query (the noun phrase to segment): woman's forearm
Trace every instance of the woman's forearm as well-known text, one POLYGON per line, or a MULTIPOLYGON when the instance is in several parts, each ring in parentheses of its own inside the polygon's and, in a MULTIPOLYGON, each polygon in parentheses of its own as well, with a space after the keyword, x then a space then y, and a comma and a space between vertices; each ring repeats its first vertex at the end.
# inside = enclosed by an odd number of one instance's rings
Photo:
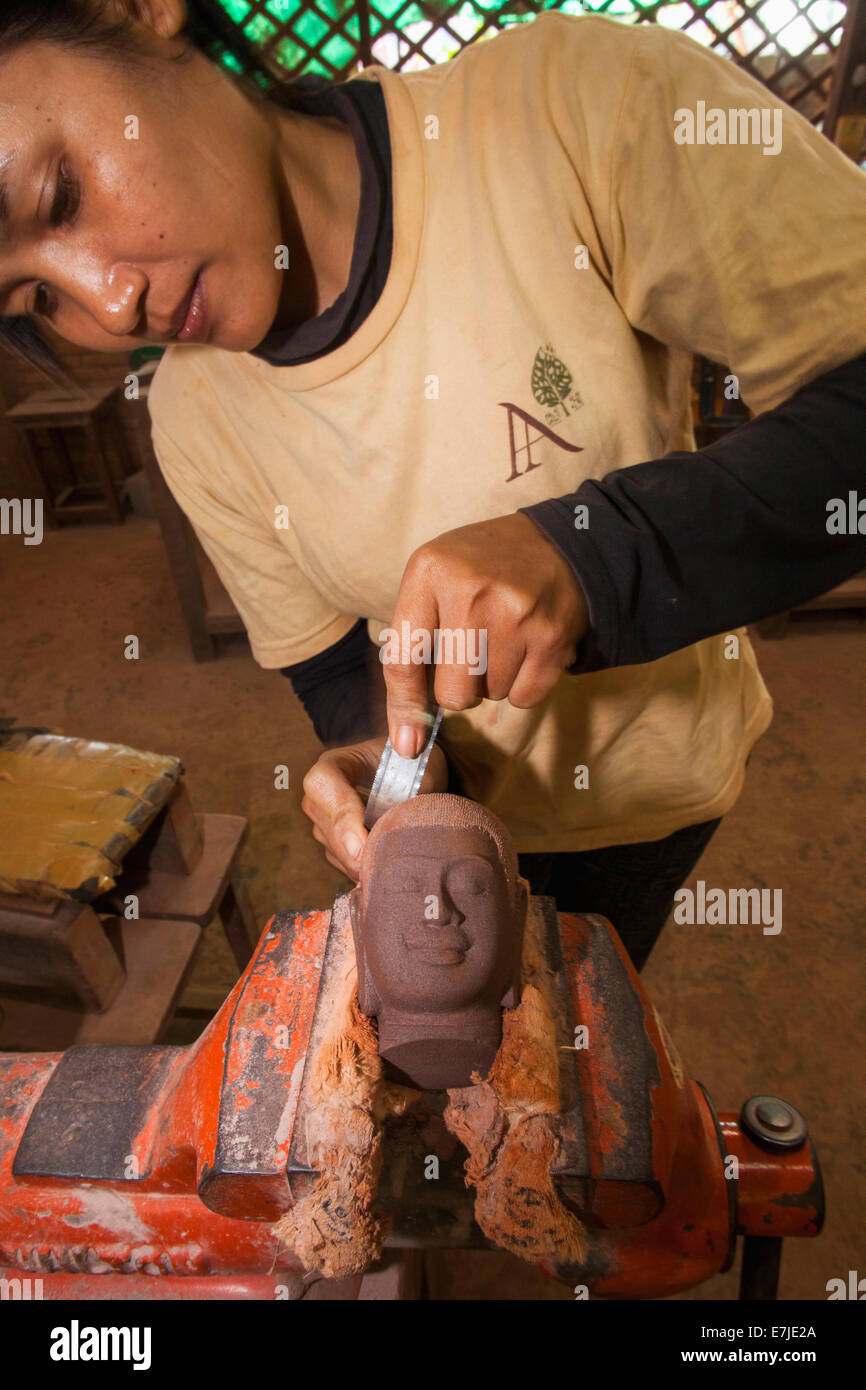
POLYGON ((576 672, 647 662, 703 639, 787 609, 829 590, 866 565, 866 356, 862 356, 802 387, 787 401, 694 453, 677 453, 610 473, 602 481, 586 480, 574 494, 522 508, 568 561, 582 586, 590 612, 590 630, 581 644, 576 672), (848 523, 863 497, 862 532, 848 523), (832 520, 837 512, 845 517, 846 529, 838 533, 832 520))
POLYGON ((335 644, 313 657, 282 669, 313 723, 317 736, 325 745, 344 746, 387 733, 385 686, 377 649, 368 636, 366 622, 360 618, 355 626, 335 644))

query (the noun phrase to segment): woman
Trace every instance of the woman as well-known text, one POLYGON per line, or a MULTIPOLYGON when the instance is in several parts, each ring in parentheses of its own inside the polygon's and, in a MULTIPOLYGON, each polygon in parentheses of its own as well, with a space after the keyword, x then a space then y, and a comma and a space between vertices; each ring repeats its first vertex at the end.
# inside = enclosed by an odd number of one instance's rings
MULTIPOLYGON (((149 396, 160 467, 243 615, 257 662, 288 673, 329 749, 306 775, 304 807, 330 860, 355 878, 364 837, 362 798, 384 745, 384 676, 391 738, 409 756, 421 745, 429 668, 409 658, 436 629, 451 634, 453 661, 436 665, 433 697, 449 710, 427 779, 481 799, 510 826, 532 885, 567 909, 604 912, 642 966, 681 883, 740 790, 749 750, 771 720, 770 702, 741 624, 824 589, 864 563, 863 537, 827 534, 825 498, 856 484, 866 410, 862 175, 802 120, 734 67, 675 33, 550 12, 427 72, 399 75, 377 67, 336 88, 295 90, 278 103, 243 90, 185 42, 183 0, 19 4, 0 24, 7 234, 0 256, 3 316, 49 323, 63 338, 97 350, 169 343, 149 396), (718 445, 694 453, 689 413, 689 352, 725 362, 757 418, 718 445)), ((6 339, 27 346, 29 331, 17 321, 6 339)))

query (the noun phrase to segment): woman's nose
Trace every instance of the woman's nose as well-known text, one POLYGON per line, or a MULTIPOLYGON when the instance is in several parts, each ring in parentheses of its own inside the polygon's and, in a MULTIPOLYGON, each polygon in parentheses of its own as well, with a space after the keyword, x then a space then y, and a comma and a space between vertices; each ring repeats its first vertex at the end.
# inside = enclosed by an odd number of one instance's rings
MULTIPOLYGON (((104 333, 119 337, 133 334, 140 323, 144 293, 148 286, 148 279, 144 272, 130 264, 118 262, 107 265, 98 255, 88 256, 72 246, 59 249, 47 249, 35 272, 35 277, 43 280, 54 288, 61 297, 57 328, 62 335, 63 323, 75 313, 88 315, 104 333)), ((173 306, 166 306, 166 319, 173 306)), ((154 331, 156 337, 161 335, 158 326, 154 331)))
MULTIPOLYGON (((123 336, 134 332, 141 316, 143 295, 147 284, 146 276, 132 265, 112 265, 106 277, 104 290, 96 293, 97 306, 96 314, 101 315, 102 323, 106 330, 118 336, 123 336)), ((157 335, 167 335, 171 326, 167 323, 163 326, 157 326, 153 329, 157 335)))

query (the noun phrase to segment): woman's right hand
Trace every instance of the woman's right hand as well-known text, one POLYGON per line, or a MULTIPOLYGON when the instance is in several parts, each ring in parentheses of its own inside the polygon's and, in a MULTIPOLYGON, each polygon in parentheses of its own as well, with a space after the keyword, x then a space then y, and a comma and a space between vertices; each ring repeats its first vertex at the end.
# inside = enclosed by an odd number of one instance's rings
MULTIPOLYGON (((368 833, 364 825, 365 804, 358 789, 370 790, 386 743, 386 738, 382 736, 340 748, 325 750, 303 780, 304 793, 301 808, 313 823, 313 837, 323 845, 329 862, 355 881, 359 878, 361 856, 368 833)), ((448 768, 442 749, 434 744, 422 783, 422 792, 444 791, 448 783, 448 768)))

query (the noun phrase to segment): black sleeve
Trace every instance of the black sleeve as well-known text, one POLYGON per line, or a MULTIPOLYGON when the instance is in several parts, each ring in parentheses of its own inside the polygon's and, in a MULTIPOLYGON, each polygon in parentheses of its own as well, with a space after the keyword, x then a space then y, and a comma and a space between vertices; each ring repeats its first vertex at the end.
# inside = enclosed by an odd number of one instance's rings
POLYGON ((575 672, 647 662, 700 640, 783 611, 829 590, 866 565, 866 499, 859 514, 858 497, 866 498, 866 354, 802 387, 787 401, 696 452, 677 452, 584 482, 575 493, 520 509, 537 524, 573 568, 587 599, 591 628, 580 647, 575 672), (833 516, 843 514, 854 521, 838 534, 833 516), (587 507, 585 530, 574 524, 585 519, 576 507, 587 507))
POLYGON ((281 669, 281 674, 287 677, 310 718, 321 743, 342 746, 387 733, 385 684, 376 646, 369 638, 365 621, 361 618, 348 633, 323 652, 302 662, 281 669))

